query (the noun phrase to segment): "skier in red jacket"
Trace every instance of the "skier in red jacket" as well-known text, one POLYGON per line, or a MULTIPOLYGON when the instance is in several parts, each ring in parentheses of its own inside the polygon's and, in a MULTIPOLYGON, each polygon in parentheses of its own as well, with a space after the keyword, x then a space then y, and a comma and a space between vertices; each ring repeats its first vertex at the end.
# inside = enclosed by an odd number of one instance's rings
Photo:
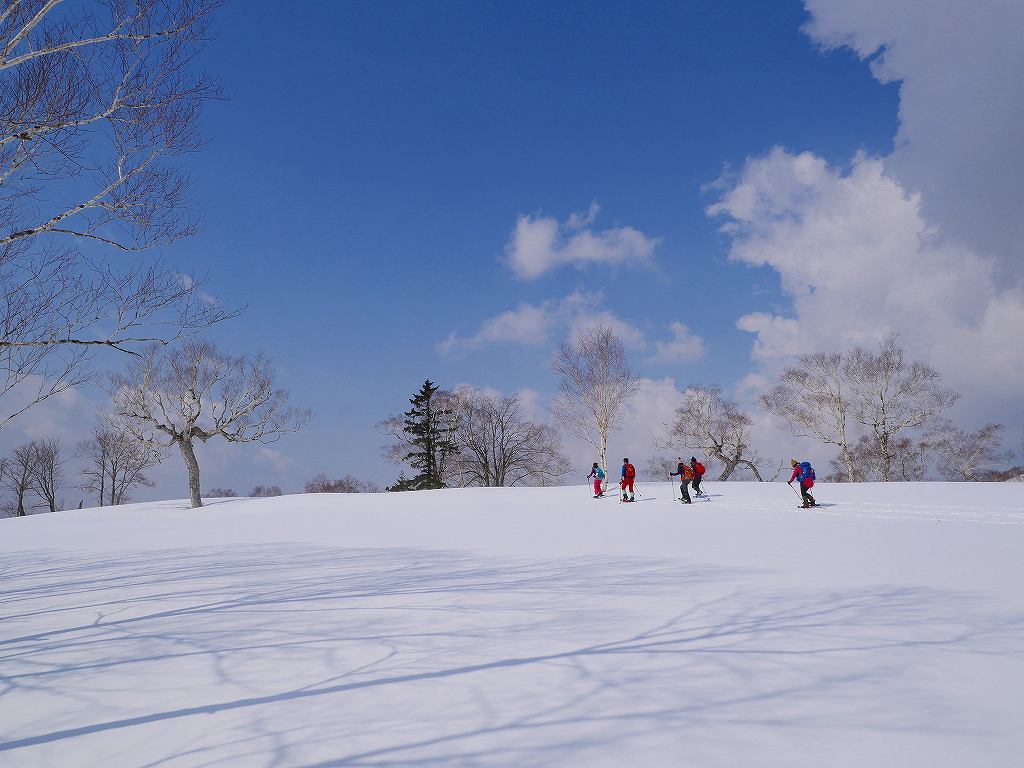
POLYGON ((635 501, 634 494, 635 467, 630 463, 628 458, 624 458, 621 473, 621 480, 620 485, 622 492, 622 501, 627 502, 631 502, 635 501))
POLYGON ((704 475, 706 470, 703 464, 697 460, 695 456, 691 456, 690 465, 693 473, 692 488, 696 497, 707 497, 700 489, 700 484, 704 475))

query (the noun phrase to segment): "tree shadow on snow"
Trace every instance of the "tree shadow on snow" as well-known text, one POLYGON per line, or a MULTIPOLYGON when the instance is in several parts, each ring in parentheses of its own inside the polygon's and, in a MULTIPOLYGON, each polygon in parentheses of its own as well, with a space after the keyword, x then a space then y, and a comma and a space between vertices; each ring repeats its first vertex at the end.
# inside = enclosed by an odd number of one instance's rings
POLYGON ((277 765, 311 754, 316 765, 552 764, 560 760, 581 763, 594 751, 675 733, 694 743, 743 726, 949 731, 967 727, 954 705, 946 706, 915 680, 935 654, 1007 654, 1024 640, 1022 618, 985 612, 974 596, 909 586, 810 592, 750 590, 751 571, 661 560, 596 557, 544 560, 480 557, 462 552, 397 549, 345 550, 293 544, 78 556, 40 552, 9 556, 0 567, 0 716, 21 706, 27 693, 63 702, 61 722, 81 724, 7 737, 0 753, 73 742, 78 737, 188 720, 198 715, 235 715, 197 745, 183 735, 180 751, 146 756, 154 766, 189 756, 225 766, 257 754, 277 765), (122 717, 93 719, 94 706, 142 686, 148 694, 122 706, 122 717), (429 706, 435 694, 463 705, 459 718, 429 706), (639 606, 659 618, 638 627, 635 616, 639 606), (901 706, 893 710, 891 696, 895 681, 901 706), (418 723, 412 735, 397 722, 418 723))

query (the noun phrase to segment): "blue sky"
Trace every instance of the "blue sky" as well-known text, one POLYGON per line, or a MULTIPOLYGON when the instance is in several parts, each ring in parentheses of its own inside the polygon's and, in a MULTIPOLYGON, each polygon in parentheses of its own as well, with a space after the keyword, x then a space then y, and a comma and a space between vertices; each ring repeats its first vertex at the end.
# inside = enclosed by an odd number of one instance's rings
POLYGON ((799 29, 806 16, 800 4, 720 3, 561 6, 549 3, 318 3, 302 16, 271 2, 230 4, 219 21, 220 37, 205 59, 233 97, 207 112, 211 147, 190 160, 208 225, 200 238, 177 249, 176 259, 209 270, 212 285, 225 302, 250 304, 245 317, 215 334, 231 348, 265 347, 278 362, 297 401, 311 405, 319 416, 307 437, 323 446, 325 470, 388 477, 394 470, 377 468, 375 420, 400 409, 424 377, 449 385, 464 381, 509 391, 524 387, 552 390, 548 348, 502 346, 451 360, 438 355, 434 345, 452 332, 471 334, 484 318, 522 303, 557 299, 576 288, 601 287, 607 309, 642 326, 680 319, 705 337, 711 352, 693 376, 728 383, 746 371, 750 344, 734 326, 734 302, 767 307, 779 301, 772 276, 724 263, 725 245, 704 213, 702 186, 717 179, 723 167, 776 144, 807 147, 841 160, 857 150, 886 151, 895 129, 896 97, 846 51, 822 56, 799 29), (519 213, 538 213, 562 219, 598 201, 603 226, 630 225, 661 239, 651 266, 582 271, 567 269, 531 282, 517 282, 499 260, 519 213))
MULTIPOLYGON (((312 472, 352 473, 384 484, 398 473, 379 458, 374 422, 401 409, 423 379, 534 393, 538 411, 557 386, 548 366, 554 349, 580 318, 603 312, 625 325, 636 370, 653 382, 714 383, 748 401, 790 353, 827 344, 811 294, 830 307, 845 299, 841 286, 797 285, 802 268, 778 257, 823 241, 808 228, 841 208, 852 232, 908 230, 914 251, 924 228, 943 233, 943 181, 913 175, 929 158, 920 133, 899 133, 931 118, 921 99, 906 102, 911 86, 933 78, 907 30, 922 28, 918 9, 878 12, 871 3, 730 1, 597 3, 501 2, 309 2, 300 5, 250 0, 228 4, 215 21, 218 35, 202 59, 232 98, 210 106, 203 119, 210 145, 186 160, 206 223, 202 233, 165 254, 180 267, 208 274, 210 290, 228 305, 248 305, 245 316, 217 328, 211 336, 233 352, 264 350, 275 360, 296 403, 316 411, 310 429, 275 446, 278 468, 254 464, 252 451, 208 460, 203 484, 246 488, 261 478, 295 489, 312 472), (651 253, 625 252, 598 265, 564 263, 526 280, 507 261, 519 217, 556 228, 559 248, 582 230, 599 239, 633 231, 651 253), (526 307, 542 315, 542 333, 515 338, 480 335, 488 319, 526 307), (884 211, 907 209, 901 222, 882 221, 883 211, 850 208, 873 183, 893 198, 884 211), (681 324, 700 350, 659 356, 657 344, 672 340, 671 323, 681 324), (805 186, 795 214, 778 195, 790 182, 805 186), (769 203, 753 214, 742 201, 742 189, 769 203), (563 226, 576 213, 577 228, 563 226)), ((841 341, 862 340, 893 326, 922 355, 942 345, 914 334, 915 316, 902 309, 867 328, 851 321, 837 326, 841 341)), ((1016 298, 993 288, 961 311, 973 329, 1001 297, 1010 301, 1006 316, 1016 318, 1016 298)), ((1012 392, 969 391, 965 401, 1020 405, 1012 392)), ((154 495, 172 495, 181 469, 173 464, 154 495)), ((908 282, 939 257, 922 251, 908 268, 908 282)), ((821 246, 842 262, 850 238, 821 246)), ((972 235, 959 230, 949 247, 973 247, 972 235)), ((1005 256, 988 245, 977 256, 997 264, 1005 256)), ((659 411, 653 405, 636 413, 649 421, 659 411)), ((652 433, 659 424, 632 425, 652 433)))

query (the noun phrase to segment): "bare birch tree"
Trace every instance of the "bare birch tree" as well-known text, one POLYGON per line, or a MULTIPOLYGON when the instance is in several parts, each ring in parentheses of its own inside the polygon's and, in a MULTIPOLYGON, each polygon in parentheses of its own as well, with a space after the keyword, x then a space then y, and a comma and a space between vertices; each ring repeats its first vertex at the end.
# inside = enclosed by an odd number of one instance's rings
POLYGON ((59 440, 51 438, 33 441, 32 445, 35 451, 35 461, 32 469, 31 482, 34 491, 47 506, 50 512, 58 512, 58 494, 63 478, 63 466, 64 460, 61 453, 61 445, 59 440))
POLYGON ((9 515, 19 517, 26 516, 29 508, 26 504, 26 500, 33 490, 33 480, 37 455, 35 443, 27 443, 17 447, 13 450, 10 458, 4 464, 5 471, 0 474, 0 482, 11 495, 4 505, 4 509, 9 515))
POLYGON ((212 439, 222 439, 230 443, 273 442, 285 434, 301 429, 309 420, 311 412, 288 407, 288 392, 275 386, 276 372, 264 356, 236 357, 220 351, 210 343, 193 339, 169 351, 153 346, 142 358, 131 363, 126 374, 112 374, 110 383, 116 423, 135 438, 157 448, 178 447, 187 468, 191 503, 194 508, 202 506, 199 463, 195 451, 195 441, 205 443, 212 439))
POLYGON ((697 386, 688 388, 683 395, 683 402, 676 411, 674 423, 668 428, 669 438, 665 448, 680 444, 690 449, 696 449, 724 465, 718 481, 727 481, 739 467, 748 469, 758 481, 764 481, 758 467, 766 461, 751 445, 751 417, 740 409, 736 403, 722 397, 721 388, 697 386))
POLYGON ((555 399, 552 410, 555 419, 564 431, 593 446, 597 453, 603 469, 608 470, 607 452, 609 433, 622 422, 624 405, 638 390, 639 382, 629 366, 623 343, 610 327, 600 323, 586 330, 576 342, 563 343, 553 363, 553 369, 560 377, 560 393, 555 399))
POLYGON ((784 430, 797 437, 810 437, 839 448, 841 462, 848 482, 854 482, 856 474, 850 444, 853 438, 848 434, 847 423, 851 406, 851 387, 849 383, 848 362, 841 353, 818 353, 799 356, 797 365, 785 368, 780 377, 780 383, 760 398, 759 403, 762 409, 778 417, 784 430))
POLYGON ((123 504, 131 500, 128 494, 134 487, 152 487, 156 485, 145 473, 160 462, 164 456, 164 449, 144 444, 126 432, 102 423, 94 429, 91 439, 79 442, 76 455, 85 463, 78 469, 82 477, 81 490, 96 494, 98 506, 123 504))
POLYGON ((943 387, 939 373, 927 363, 906 360, 903 350, 898 346, 896 334, 890 334, 882 342, 877 353, 858 347, 848 354, 848 373, 852 391, 852 410, 855 419, 870 430, 880 456, 882 482, 893 479, 893 462, 897 458, 896 441, 905 431, 922 427, 955 403, 959 395, 943 387))
POLYGON ((197 123, 202 105, 219 94, 209 77, 193 72, 192 62, 207 36, 207 20, 221 0, 100 0, 90 3, 66 3, 59 0, 10 0, 0 11, 0 397, 4 400, 0 426, 44 399, 86 381, 91 351, 102 348, 128 351, 153 341, 166 342, 209 326, 232 314, 203 296, 200 282, 159 261, 141 262, 139 253, 195 233, 198 218, 187 197, 187 174, 178 167, 178 158, 202 145, 197 123), (109 259, 112 254, 129 259, 123 265, 109 259))
POLYGON ((1001 436, 1004 429, 1002 424, 990 423, 973 432, 967 432, 946 419, 940 419, 925 433, 923 441, 928 452, 934 457, 936 469, 944 479, 954 481, 976 481, 988 476, 1000 466, 1012 460, 1014 452, 1001 450, 1001 436))
POLYGON ((449 474, 454 486, 490 486, 553 485, 569 471, 571 465, 562 452, 558 432, 549 425, 533 421, 525 416, 517 395, 498 397, 470 387, 460 387, 454 391, 453 410, 456 417, 455 443, 457 447, 449 474))

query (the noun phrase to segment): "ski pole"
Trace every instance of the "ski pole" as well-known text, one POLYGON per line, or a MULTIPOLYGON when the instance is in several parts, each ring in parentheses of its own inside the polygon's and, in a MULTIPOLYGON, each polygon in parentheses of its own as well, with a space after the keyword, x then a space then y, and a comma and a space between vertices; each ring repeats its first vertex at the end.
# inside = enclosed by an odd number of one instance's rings
POLYGON ((674 483, 670 475, 670 489, 672 496, 673 500, 676 500, 674 488, 674 483))

